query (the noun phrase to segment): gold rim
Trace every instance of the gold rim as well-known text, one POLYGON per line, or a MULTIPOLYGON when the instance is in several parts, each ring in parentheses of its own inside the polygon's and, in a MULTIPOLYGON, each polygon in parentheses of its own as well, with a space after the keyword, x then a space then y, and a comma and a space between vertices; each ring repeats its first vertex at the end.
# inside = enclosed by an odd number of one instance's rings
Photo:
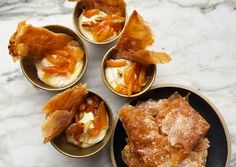
POLYGON ((105 62, 109 57, 111 52, 114 48, 113 46, 112 48, 108 50, 106 54, 104 56, 102 60, 101 67, 100 66, 101 75, 103 82, 108 89, 115 94, 119 96, 124 97, 130 98, 139 96, 147 91, 153 84, 156 78, 157 72, 157 70, 156 65, 153 65, 153 75, 152 75, 150 80, 148 84, 141 92, 134 94, 133 94, 130 96, 121 94, 113 90, 113 89, 106 79, 105 72, 105 62))
MULTIPOLYGON (((47 29, 53 27, 58 27, 67 31, 70 32, 76 36, 76 41, 78 41, 84 52, 84 64, 81 72, 75 81, 68 85, 64 87, 56 88, 58 87, 45 87, 40 85, 36 83, 30 78, 25 70, 23 63, 23 60, 20 60, 20 66, 21 70, 26 78, 34 87, 49 91, 61 91, 66 89, 76 84, 83 76, 84 75, 88 65, 88 55, 87 48, 81 39, 74 31, 67 27, 59 25, 49 25, 42 27, 47 29)), ((47 85, 44 83, 43 83, 43 84, 47 85)), ((42 82, 41 80, 40 82, 42 82)))
POLYGON ((127 12, 125 9, 125 22, 123 28, 119 34, 117 36, 110 40, 102 42, 99 42, 93 41, 85 37, 80 31, 79 25, 78 22, 79 17, 81 13, 79 13, 79 10, 82 10, 81 3, 81 1, 80 1, 78 2, 77 2, 73 11, 73 24, 77 34, 86 41, 93 44, 102 45, 110 43, 114 41, 120 37, 120 36, 123 32, 126 25, 128 16, 127 17, 127 12))
MULTIPOLYGON (((207 102, 214 111, 219 119, 223 127, 223 129, 225 133, 227 145, 227 151, 228 149, 226 162, 225 164, 225 167, 229 167, 230 165, 230 161, 232 152, 231 143, 231 139, 230 134, 224 119, 219 111, 213 103, 204 95, 199 91, 194 89, 187 86, 182 85, 178 84, 161 84, 157 85, 154 85, 150 90, 156 89, 159 88, 168 87, 172 87, 181 88, 189 91, 194 93, 199 96, 207 102)), ((111 139, 110 148, 110 155, 113 167, 117 167, 114 155, 113 145, 115 129, 117 125, 118 119, 118 117, 115 121, 113 132, 111 139)), ((128 102, 127 104, 129 104, 128 102)))
MULTIPOLYGON (((65 152, 59 148, 57 146, 53 141, 50 141, 50 142, 56 150, 60 152, 62 154, 72 158, 84 158, 94 155, 102 150, 107 144, 110 140, 113 133, 114 127, 114 116, 110 106, 107 102, 107 101, 104 100, 104 98, 102 98, 99 94, 94 92, 95 91, 89 90, 88 91, 88 92, 93 94, 97 96, 102 100, 103 100, 105 104, 107 109, 109 110, 107 111, 110 118, 109 120, 111 119, 111 121, 109 121, 109 126, 110 131, 109 135, 107 132, 103 140, 106 139, 107 139, 100 148, 93 152, 89 154, 85 155, 73 155, 66 152, 65 152)), ((108 130, 107 131, 108 133, 108 130)))

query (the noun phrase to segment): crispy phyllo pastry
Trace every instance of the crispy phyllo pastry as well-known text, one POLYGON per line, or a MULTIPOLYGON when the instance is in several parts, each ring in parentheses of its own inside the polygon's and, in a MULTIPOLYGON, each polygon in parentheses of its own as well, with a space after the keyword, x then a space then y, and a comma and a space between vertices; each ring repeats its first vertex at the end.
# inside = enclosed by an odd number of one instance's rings
POLYGON ((146 50, 147 47, 152 45, 154 42, 154 36, 149 26, 138 13, 137 11, 134 11, 130 17, 128 22, 124 30, 115 47, 118 51, 118 52, 117 56, 120 58, 124 58, 129 60, 138 62, 139 63, 144 65, 155 64, 161 64, 169 62, 171 60, 170 56, 163 52, 151 51, 146 50))
POLYGON ((151 30, 149 26, 137 12, 138 11, 134 11, 130 17, 128 22, 115 47, 115 53, 112 58, 107 60, 106 63, 105 75, 108 82, 111 86, 117 93, 130 96, 137 93, 141 92, 149 79, 148 74, 148 66, 154 64, 163 64, 168 62, 171 60, 170 56, 163 52, 152 51, 146 50, 146 47, 152 45, 154 41, 154 37, 151 30))
POLYGON ((44 83, 50 86, 55 87, 64 87, 69 85, 76 81, 82 70, 84 62, 83 63, 84 51, 80 47, 78 42, 71 37, 65 34, 61 33, 55 33, 44 28, 40 27, 35 27, 22 21, 20 22, 16 31, 13 35, 10 40, 9 47, 9 52, 12 57, 14 61, 19 60, 25 58, 33 58, 36 66, 38 78, 44 83))
POLYGON ((47 101, 42 110, 44 113, 48 114, 55 111, 56 110, 71 110, 75 105, 79 105, 81 104, 88 93, 87 88, 87 84, 80 84, 68 89, 63 92, 58 94, 53 97, 48 101, 47 101))
POLYGON ((141 166, 144 167, 153 167, 176 166, 180 167, 185 166, 204 167, 206 161, 208 145, 208 140, 204 138, 210 126, 204 118, 194 109, 190 105, 185 98, 176 93, 167 99, 162 99, 158 101, 150 100, 140 103, 135 106, 127 105, 121 108, 119 112, 119 116, 122 123, 128 136, 128 142, 123 151, 122 152, 122 157, 124 161, 128 166, 133 167, 141 166))
POLYGON ((77 112, 77 107, 81 104, 83 103, 84 99, 88 93, 87 90, 87 85, 85 84, 82 84, 75 86, 72 88, 70 88, 63 92, 56 95, 49 100, 44 106, 42 110, 43 112, 47 114, 46 120, 44 122, 42 128, 42 132, 45 139, 44 138, 44 143, 50 141, 54 138, 61 134, 70 124, 72 120, 77 112))
POLYGON ((125 13, 126 5, 124 1, 122 0, 114 1, 116 0, 82 0, 81 3, 84 10, 82 14, 80 15, 79 20, 79 27, 83 35, 88 39, 92 41, 99 42, 105 42, 113 39, 120 33, 124 26, 125 20, 125 13))
POLYGON ((42 132, 44 139, 44 144, 52 140, 62 134, 62 133, 66 135, 65 139, 70 143, 83 148, 89 147, 101 141, 105 137, 108 127, 109 121, 105 105, 101 99, 94 95, 88 93, 86 84, 80 84, 63 92, 58 94, 53 97, 47 102, 43 108, 43 112, 47 113, 46 119, 42 126, 42 132))
POLYGON ((50 141, 59 135, 68 127, 72 120, 76 112, 76 108, 75 108, 70 111, 68 110, 57 110, 50 114, 48 114, 48 115, 42 126, 42 132, 44 139, 44 143, 46 143, 50 141))
POLYGON ((60 49, 68 44, 72 39, 71 37, 65 34, 61 34, 52 32, 44 28, 40 27, 35 27, 29 24, 27 24, 23 21, 19 23, 16 31, 10 39, 8 49, 9 47, 9 52, 11 56, 12 56, 14 61, 19 60, 25 57, 33 57, 37 59, 39 59, 43 57, 45 53, 45 51, 49 50, 60 49))

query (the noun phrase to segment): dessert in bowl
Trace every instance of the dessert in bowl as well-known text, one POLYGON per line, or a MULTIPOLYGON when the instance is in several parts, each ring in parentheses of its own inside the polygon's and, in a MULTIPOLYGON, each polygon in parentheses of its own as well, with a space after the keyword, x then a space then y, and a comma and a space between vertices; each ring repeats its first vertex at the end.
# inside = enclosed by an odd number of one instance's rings
POLYGON ((137 11, 134 11, 130 17, 117 43, 114 48, 110 49, 104 57, 101 66, 101 72, 102 78, 106 86, 114 93, 121 96, 126 97, 132 97, 137 96, 143 93, 149 89, 154 82, 156 75, 156 64, 163 64, 169 62, 171 59, 169 55, 163 52, 154 51, 150 51, 145 48, 153 44, 154 38, 150 28, 148 25, 138 13, 137 11))
POLYGON ((51 25, 43 27, 35 27, 31 25, 24 22, 20 22, 18 26, 17 30, 13 35, 10 40, 9 51, 12 56, 14 61, 20 60, 21 68, 23 72, 26 77, 34 86, 47 90, 62 90, 67 88, 75 84, 82 77, 85 72, 87 65, 88 61, 86 48, 83 43, 77 35, 71 30, 65 27, 57 25, 51 25))
POLYGON ((126 5, 124 1, 122 0, 115 1, 113 0, 109 1, 99 0, 92 1, 88 0, 83 0, 77 2, 73 15, 74 26, 78 34, 83 38, 89 42, 96 44, 104 44, 109 43, 113 41, 119 36, 123 29, 125 24, 126 16, 126 5))
POLYGON ((108 104, 99 95, 92 91, 87 90, 87 84, 80 84, 68 89, 63 92, 56 95, 47 101, 42 110, 46 114, 46 118, 42 125, 42 132, 44 139, 44 143, 51 142, 54 147, 59 151, 64 154, 71 157, 86 157, 94 154, 101 150, 106 144, 109 140, 111 136, 113 127, 113 117, 112 112, 108 104))

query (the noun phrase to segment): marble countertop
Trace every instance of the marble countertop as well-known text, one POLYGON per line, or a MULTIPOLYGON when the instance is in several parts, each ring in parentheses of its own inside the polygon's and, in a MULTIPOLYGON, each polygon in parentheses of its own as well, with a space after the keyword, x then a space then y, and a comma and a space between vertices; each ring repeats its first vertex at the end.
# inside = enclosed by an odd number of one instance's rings
MULTIPOLYGON (((236 64, 236 0, 230 0, 149 0, 127 0, 128 10, 129 15, 135 8, 150 23, 156 36, 156 42, 152 48, 163 50, 172 55, 173 60, 168 64, 158 66, 158 75, 155 84, 171 83, 182 84, 199 90, 213 102, 219 110, 224 118, 229 129, 232 139, 232 156, 231 167, 236 166, 236 64)), ((52 24, 60 24, 74 29, 72 25, 72 10, 75 4, 61 0, 4 0, 0 0, 0 7, 0 115, 0 167, 57 167, 61 166, 74 167, 78 166, 83 167, 99 166, 106 167, 111 167, 108 145, 102 152, 92 157, 83 159, 74 159, 64 156, 58 152, 49 144, 43 145, 41 131, 40 127, 45 116, 40 111, 44 102, 54 94, 46 91, 36 89, 25 79, 19 68, 19 63, 14 63, 8 53, 7 47, 9 38, 15 30, 17 25, 20 20, 26 20, 30 23, 41 26, 52 24)), ((80 82, 88 82, 89 87, 102 95, 111 105, 114 112, 128 100, 118 97, 105 88, 100 76, 99 68, 101 60, 104 54, 113 44, 104 45, 104 47, 87 44, 90 59, 88 69, 80 82)))

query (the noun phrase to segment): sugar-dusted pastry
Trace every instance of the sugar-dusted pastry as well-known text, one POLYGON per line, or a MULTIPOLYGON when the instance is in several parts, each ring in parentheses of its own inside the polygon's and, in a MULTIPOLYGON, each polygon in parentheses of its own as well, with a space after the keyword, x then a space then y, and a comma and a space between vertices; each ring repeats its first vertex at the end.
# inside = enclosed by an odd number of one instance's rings
POLYGON ((79 25, 81 33, 88 39, 92 41, 99 42, 105 42, 111 40, 116 37, 120 33, 124 26, 125 20, 125 13, 126 5, 124 1, 122 0, 115 0, 117 1, 111 0, 82 0, 82 5, 84 10, 80 16, 79 19, 79 25))
POLYGON ((72 37, 62 33, 55 33, 46 29, 42 27, 35 27, 22 21, 19 24, 16 31, 10 39, 9 46, 9 52, 12 57, 14 61, 27 58, 33 58, 36 66, 38 78, 43 82, 48 85, 59 88, 69 85, 75 81, 81 73, 84 63, 83 59, 84 55, 84 51, 80 47, 78 42, 73 40, 72 37))
POLYGON ((149 78, 148 77, 148 66, 154 64, 161 64, 169 62, 171 60, 170 56, 163 52, 151 51, 147 50, 146 48, 154 43, 154 37, 150 27, 143 19, 138 13, 137 11, 134 11, 130 17, 115 47, 115 52, 114 56, 106 61, 105 75, 108 82, 110 84, 114 91, 121 94, 130 96, 133 94, 139 93, 145 86, 148 82, 149 78))
POLYGON ((207 139, 203 139, 205 136, 210 126, 203 117, 200 116, 198 112, 191 107, 185 98, 176 93, 167 99, 162 99, 158 101, 150 100, 140 103, 135 106, 126 105, 119 110, 119 117, 122 122, 128 137, 128 143, 125 147, 122 153, 123 160, 131 167, 139 166, 146 167, 144 166, 152 167, 156 166, 160 167, 171 166, 184 166, 194 164, 197 166, 204 166, 207 153, 207 148, 209 147, 207 139))

